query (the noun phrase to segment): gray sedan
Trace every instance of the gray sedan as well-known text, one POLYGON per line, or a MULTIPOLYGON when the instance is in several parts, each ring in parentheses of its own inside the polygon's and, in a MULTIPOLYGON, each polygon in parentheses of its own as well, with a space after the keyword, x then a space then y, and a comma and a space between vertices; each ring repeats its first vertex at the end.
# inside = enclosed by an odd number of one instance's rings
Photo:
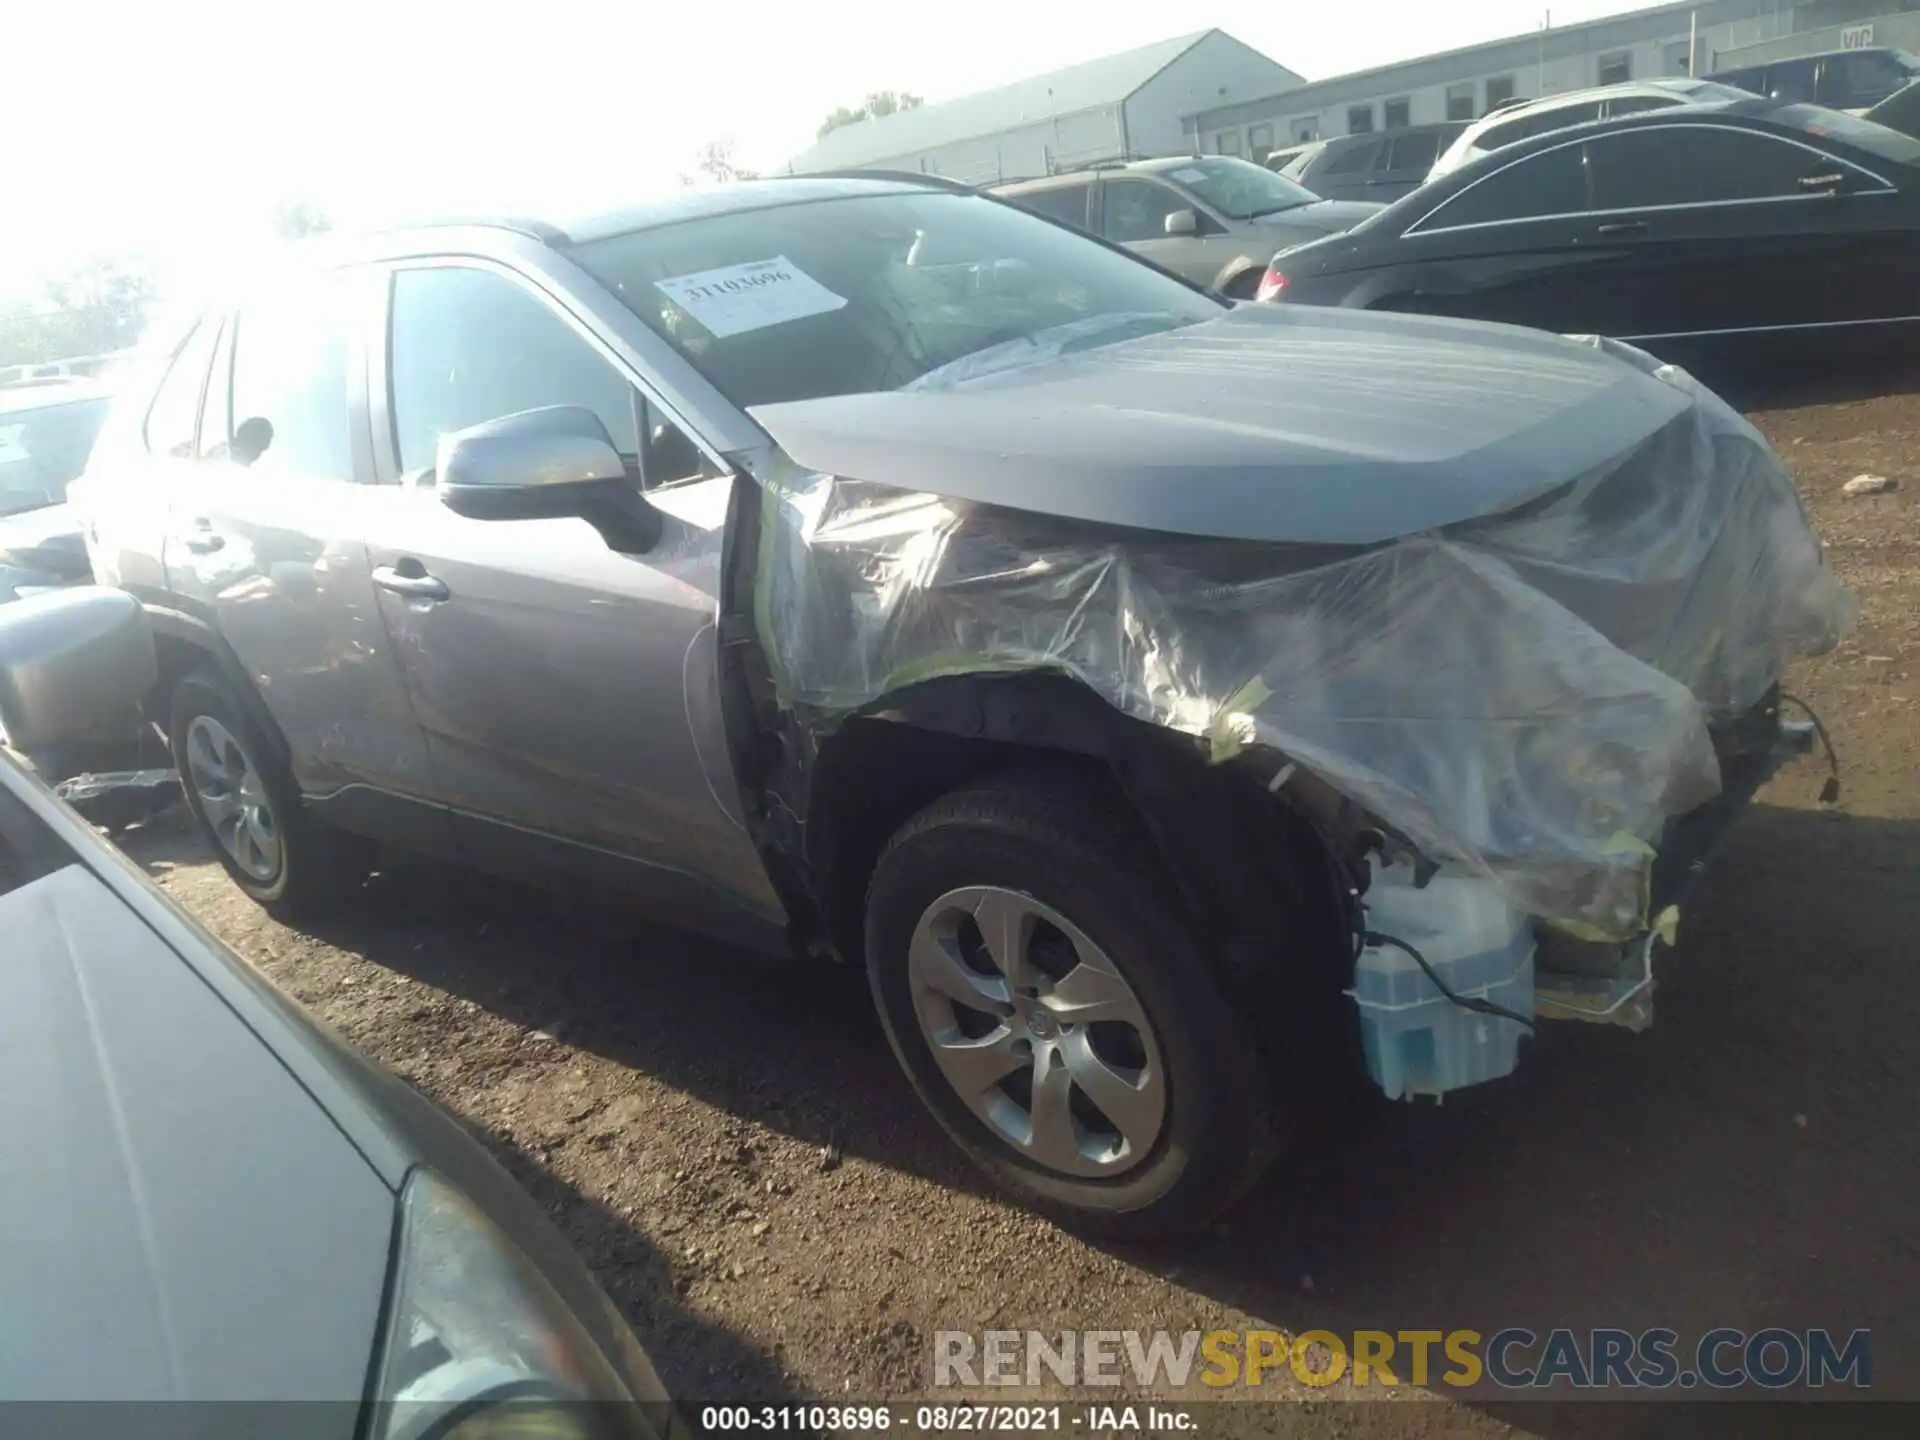
POLYGON ((998 187, 995 192, 1019 205, 1088 230, 1220 294, 1237 299, 1253 299, 1268 258, 1276 251, 1348 230, 1384 207, 1368 202, 1327 200, 1293 181, 1244 160, 1218 156, 1165 158, 1060 175, 998 187))
MULTIPOLYGON (((631 1437, 678 1428, 655 1373, 619 1314, 531 1199, 446 1115, 342 1043, 176 907, 11 759, 0 752, 0 919, 8 992, 0 1029, 0 1401, 315 1401, 275 1412, 274 1433, 402 1440, 499 1432, 498 1405, 537 1409, 541 1435, 631 1437)), ((82 587, 20 601, 0 615, 0 719, 12 744, 28 748, 131 710, 156 673, 152 641, 138 603, 120 592, 82 587)), ((239 1406, 169 1413, 199 1417, 175 1433, 258 1433, 259 1412, 239 1406)), ((124 1429, 130 1412, 47 1411, 77 1428, 124 1429)))

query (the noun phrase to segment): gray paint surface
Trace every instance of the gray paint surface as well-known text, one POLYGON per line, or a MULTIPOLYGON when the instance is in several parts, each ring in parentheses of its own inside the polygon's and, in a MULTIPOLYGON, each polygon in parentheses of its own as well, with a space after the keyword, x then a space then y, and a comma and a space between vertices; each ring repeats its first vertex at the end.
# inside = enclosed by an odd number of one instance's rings
POLYGON ((0 1012, 0 1144, 0 1297, 0 1394, 10 1399, 360 1400, 367 1381, 394 1215, 393 1193, 286 1068, 200 977, 90 871, 74 864, 0 897, 7 1003, 0 1012))
POLYGON ((1278 542, 1368 544, 1511 509, 1620 454, 1686 409, 1681 393, 1583 344, 1539 332, 1421 317, 1302 307, 1242 306, 1215 320, 1164 334, 990 374, 946 388, 863 394, 757 407, 751 412, 797 463, 812 470, 1025 511, 1169 533, 1278 542))

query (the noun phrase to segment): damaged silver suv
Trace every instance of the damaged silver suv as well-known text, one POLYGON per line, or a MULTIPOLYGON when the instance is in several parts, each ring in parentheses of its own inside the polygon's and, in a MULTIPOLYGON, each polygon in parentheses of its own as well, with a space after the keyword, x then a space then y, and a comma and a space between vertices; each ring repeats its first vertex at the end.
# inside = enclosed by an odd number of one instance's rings
POLYGON ((864 963, 890 1042, 927 1107, 976 1160, 1022 1200, 1075 1222, 1131 1235, 1194 1226, 1227 1204, 1292 1136, 1301 1093, 1362 1069, 1391 1096, 1432 1095, 1507 1073, 1536 1016, 1646 1021, 1654 946, 1705 841, 1803 737, 1778 712, 1785 658, 1833 644, 1849 611, 1784 471, 1752 428, 1687 377, 1624 348, 1443 319, 1224 304, 1096 239, 958 186, 877 176, 747 182, 561 228, 523 223, 430 227, 344 244, 240 291, 160 346, 113 416, 74 495, 97 575, 141 597, 162 637, 163 679, 154 699, 195 811, 237 884, 276 912, 342 898, 372 839, 640 898, 665 920, 741 944, 864 963))

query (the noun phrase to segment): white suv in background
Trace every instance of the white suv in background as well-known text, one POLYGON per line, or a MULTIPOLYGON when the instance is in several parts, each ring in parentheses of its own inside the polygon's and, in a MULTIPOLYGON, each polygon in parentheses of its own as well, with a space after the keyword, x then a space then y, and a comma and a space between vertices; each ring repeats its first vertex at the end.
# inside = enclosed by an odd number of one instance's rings
POLYGON ((1726 85, 1681 76, 1603 86, 1513 102, 1471 123, 1437 159, 1425 178, 1430 182, 1484 155, 1521 140, 1556 129, 1643 111, 1686 104, 1724 103, 1753 98, 1748 92, 1726 85))

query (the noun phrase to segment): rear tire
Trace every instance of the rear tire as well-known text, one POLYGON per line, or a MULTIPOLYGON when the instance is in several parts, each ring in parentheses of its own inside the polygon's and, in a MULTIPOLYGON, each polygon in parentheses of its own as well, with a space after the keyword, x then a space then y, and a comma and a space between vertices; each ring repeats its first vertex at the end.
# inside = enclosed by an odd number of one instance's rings
POLYGON ((366 852, 353 839, 327 827, 305 810, 297 787, 280 754, 221 676, 198 670, 177 682, 171 699, 168 730, 170 746, 188 806, 224 868, 240 889, 278 919, 292 920, 336 905, 367 873, 366 852))
POLYGON ((905 824, 885 849, 871 878, 865 918, 869 978, 889 1041, 922 1101, 974 1161, 1017 1199, 1073 1228, 1119 1238, 1143 1238, 1199 1229, 1241 1195, 1274 1154, 1274 1107, 1251 1033, 1223 996, 1149 839, 1125 801, 1101 786, 1058 775, 1026 774, 975 783, 938 799, 905 824))

